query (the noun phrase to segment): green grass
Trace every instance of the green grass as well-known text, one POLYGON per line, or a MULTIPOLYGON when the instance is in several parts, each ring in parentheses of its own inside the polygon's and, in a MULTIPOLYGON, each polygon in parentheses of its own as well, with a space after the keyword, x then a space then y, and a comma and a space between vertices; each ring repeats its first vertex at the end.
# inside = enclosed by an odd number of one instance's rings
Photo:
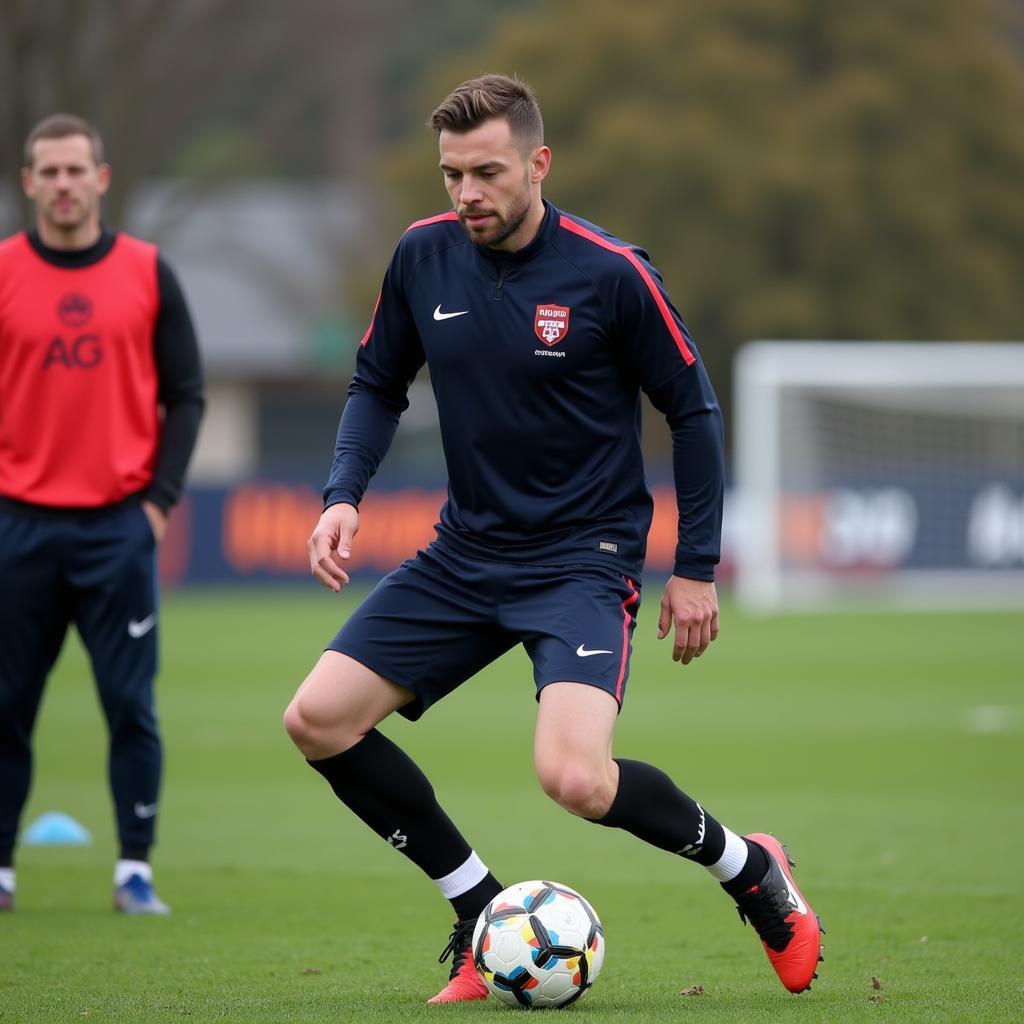
MULTIPOLYGON (((570 1015, 581 1021, 1007 1021, 1024 1019, 1024 899, 1020 865, 1024 834, 1024 663, 1020 615, 857 615, 748 619, 726 606, 723 633, 709 655, 683 670, 654 639, 656 587, 642 616, 616 753, 655 761, 735 831, 774 830, 791 845, 802 887, 829 928, 822 976, 810 993, 793 998, 778 985, 755 939, 705 872, 621 834, 570 817, 545 799, 531 776, 533 686, 526 657, 514 651, 415 725, 396 720, 384 729, 424 766, 449 811, 496 874, 507 882, 544 875, 582 889, 604 919, 608 952, 602 977, 570 1015), (679 994, 701 984, 703 996, 679 994)), ((501 1021, 507 1010, 493 1003, 438 1008, 422 1005, 447 974, 436 962, 452 921, 447 905, 415 869, 349 816, 291 747, 280 725, 281 710, 350 605, 310 587, 307 591, 177 594, 164 600, 160 706, 168 750, 160 841, 154 859, 161 894, 175 908, 172 918, 152 920, 117 917, 109 908, 114 847, 101 722, 84 656, 72 637, 48 690, 37 734, 37 774, 25 825, 45 810, 65 810, 93 832, 91 847, 20 849, 17 912, 0 917, 0 1021, 265 1022, 501 1021)))

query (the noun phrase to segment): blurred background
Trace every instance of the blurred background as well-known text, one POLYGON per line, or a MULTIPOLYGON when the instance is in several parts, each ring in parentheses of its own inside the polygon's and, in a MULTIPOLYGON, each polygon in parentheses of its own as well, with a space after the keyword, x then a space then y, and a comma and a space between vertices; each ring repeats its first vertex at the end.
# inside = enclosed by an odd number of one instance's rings
MULTIPOLYGON (((269 0, 0 0, 0 137, 3 155, 0 236, 30 223, 17 180, 24 137, 38 118, 62 109, 94 120, 104 136, 115 180, 105 206, 106 223, 157 242, 182 280, 198 329, 209 380, 209 407, 188 490, 161 555, 165 584, 294 581, 308 576, 304 542, 316 518, 349 375, 391 250, 407 223, 447 208, 426 116, 454 84, 488 70, 525 77, 539 97, 555 162, 545 190, 552 202, 646 248, 698 343, 727 415, 731 485, 743 460, 735 374, 737 352, 752 339, 1003 342, 1006 358, 961 402, 955 378, 931 398, 916 388, 914 362, 902 367, 901 390, 883 412, 864 398, 891 383, 884 368, 849 392, 830 373, 795 390, 775 380, 785 408, 772 460, 795 451, 795 470, 778 465, 772 501, 788 503, 789 530, 771 520, 776 564, 791 556, 826 575, 831 589, 883 581, 924 569, 951 580, 977 576, 976 599, 992 595, 987 581, 998 574, 1000 599, 1024 600, 1024 407, 1020 350, 1007 343, 1024 338, 1024 7, 1021 0, 497 0, 293 0, 286 7, 269 0), (808 455, 806 437, 828 434, 830 446, 808 455), (927 529, 926 517, 943 501, 943 529, 927 529), (925 461, 935 471, 907 480, 925 461)), ((391 454, 367 500, 357 557, 368 579, 428 541, 446 486, 429 383, 420 379, 391 454)), ((645 438, 658 507, 650 543, 649 573, 669 572, 675 528, 666 429, 652 420, 645 438)), ((730 486, 722 574, 728 588, 756 512, 730 486)), ((957 349, 951 371, 971 360, 957 349)))
POLYGON ((18 912, 0 927, 0 1018, 6 1020, 255 1021, 421 1020, 441 970, 434 958, 450 917, 423 893, 419 874, 353 817, 335 812, 280 729, 280 713, 303 675, 368 584, 429 540, 446 488, 429 380, 418 379, 392 451, 365 499, 355 558, 360 583, 335 600, 310 580, 306 553, 355 356, 392 249, 407 224, 448 208, 427 115, 455 84, 488 70, 519 74, 537 90, 555 160, 544 192, 554 203, 646 248, 695 337, 727 416, 728 484, 721 574, 723 641, 679 678, 655 637, 656 605, 677 536, 666 427, 647 409, 645 445, 656 505, 627 705, 615 738, 619 754, 652 759, 735 824, 784 834, 829 930, 827 972, 800 1006, 764 982, 767 966, 708 881, 609 829, 600 834, 537 796, 528 741, 535 710, 529 663, 516 649, 448 699, 436 726, 389 720, 385 730, 427 770, 448 810, 502 879, 558 876, 594 899, 616 947, 582 1020, 636 1020, 1021 1021, 1024 713, 1020 607, 1024 606, 1024 0, 0 0, 0 237, 30 224, 18 177, 24 138, 37 119, 65 109, 99 125, 114 175, 105 221, 158 243, 181 279, 196 321, 208 377, 208 409, 187 490, 160 551, 163 584, 160 712, 169 745, 157 878, 174 916, 138 929, 109 914, 110 806, 101 780, 108 752, 83 648, 67 643, 48 689, 36 739, 37 778, 24 822, 58 808, 95 833, 94 846, 19 850, 18 912), (1005 613, 890 615, 891 607, 1016 605, 1005 613), (796 604, 816 610, 860 605, 859 615, 790 615, 796 604), (678 1001, 698 981, 709 997, 678 1001))

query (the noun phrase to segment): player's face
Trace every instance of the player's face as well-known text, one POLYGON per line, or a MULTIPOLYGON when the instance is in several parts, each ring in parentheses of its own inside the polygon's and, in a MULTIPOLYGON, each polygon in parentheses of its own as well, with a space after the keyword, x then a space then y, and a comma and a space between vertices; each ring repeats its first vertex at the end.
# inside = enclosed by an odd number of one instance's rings
POLYGON ((33 164, 22 171, 23 192, 36 204, 37 224, 45 242, 81 240, 82 236, 98 234, 99 228, 99 199, 109 188, 110 173, 108 165, 96 163, 89 139, 82 134, 55 139, 40 139, 33 144, 33 164))
POLYGON ((486 122, 469 132, 457 133, 444 130, 439 134, 440 162, 447 190, 464 229, 474 244, 513 252, 524 246, 533 238, 543 217, 540 185, 550 165, 550 152, 545 145, 525 154, 511 135, 507 120, 502 116, 486 122))

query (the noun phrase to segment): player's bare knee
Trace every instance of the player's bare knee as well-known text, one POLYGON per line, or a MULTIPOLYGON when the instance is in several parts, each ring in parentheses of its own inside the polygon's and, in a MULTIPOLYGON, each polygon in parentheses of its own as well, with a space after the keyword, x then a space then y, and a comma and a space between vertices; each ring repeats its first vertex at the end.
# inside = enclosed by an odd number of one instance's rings
POLYGON ((283 718, 285 729, 295 746, 310 760, 320 759, 346 750, 362 739, 368 729, 351 722, 340 713, 336 716, 324 716, 322 710, 304 700, 301 693, 294 698, 285 711, 283 718))
POLYGON ((321 756, 329 730, 311 719, 305 712, 300 698, 296 697, 289 705, 284 714, 284 727, 295 746, 308 758, 314 759, 321 756))
POLYGON ((548 769, 541 769, 538 774, 541 785, 547 795, 562 807, 577 816, 588 818, 601 818, 606 814, 614 796, 602 775, 585 766, 568 763, 563 763, 548 769))

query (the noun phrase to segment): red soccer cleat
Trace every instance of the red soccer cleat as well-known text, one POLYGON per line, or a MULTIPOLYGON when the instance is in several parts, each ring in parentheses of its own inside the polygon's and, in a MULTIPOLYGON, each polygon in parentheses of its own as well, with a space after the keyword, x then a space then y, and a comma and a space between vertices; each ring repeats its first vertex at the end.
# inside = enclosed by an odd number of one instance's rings
POLYGON ((489 991, 474 966, 471 950, 472 938, 476 920, 457 921, 447 944, 438 961, 442 963, 452 954, 453 960, 448 983, 438 994, 427 1001, 431 1004, 474 1001, 486 999, 489 991))
POLYGON ((819 935, 824 931, 817 916, 798 891, 790 869, 793 865, 784 846, 770 834, 753 833, 744 838, 763 847, 768 856, 769 868, 761 882, 741 895, 737 901, 740 918, 754 927, 772 965, 784 986, 791 992, 800 993, 810 988, 818 963, 823 960, 819 935))

